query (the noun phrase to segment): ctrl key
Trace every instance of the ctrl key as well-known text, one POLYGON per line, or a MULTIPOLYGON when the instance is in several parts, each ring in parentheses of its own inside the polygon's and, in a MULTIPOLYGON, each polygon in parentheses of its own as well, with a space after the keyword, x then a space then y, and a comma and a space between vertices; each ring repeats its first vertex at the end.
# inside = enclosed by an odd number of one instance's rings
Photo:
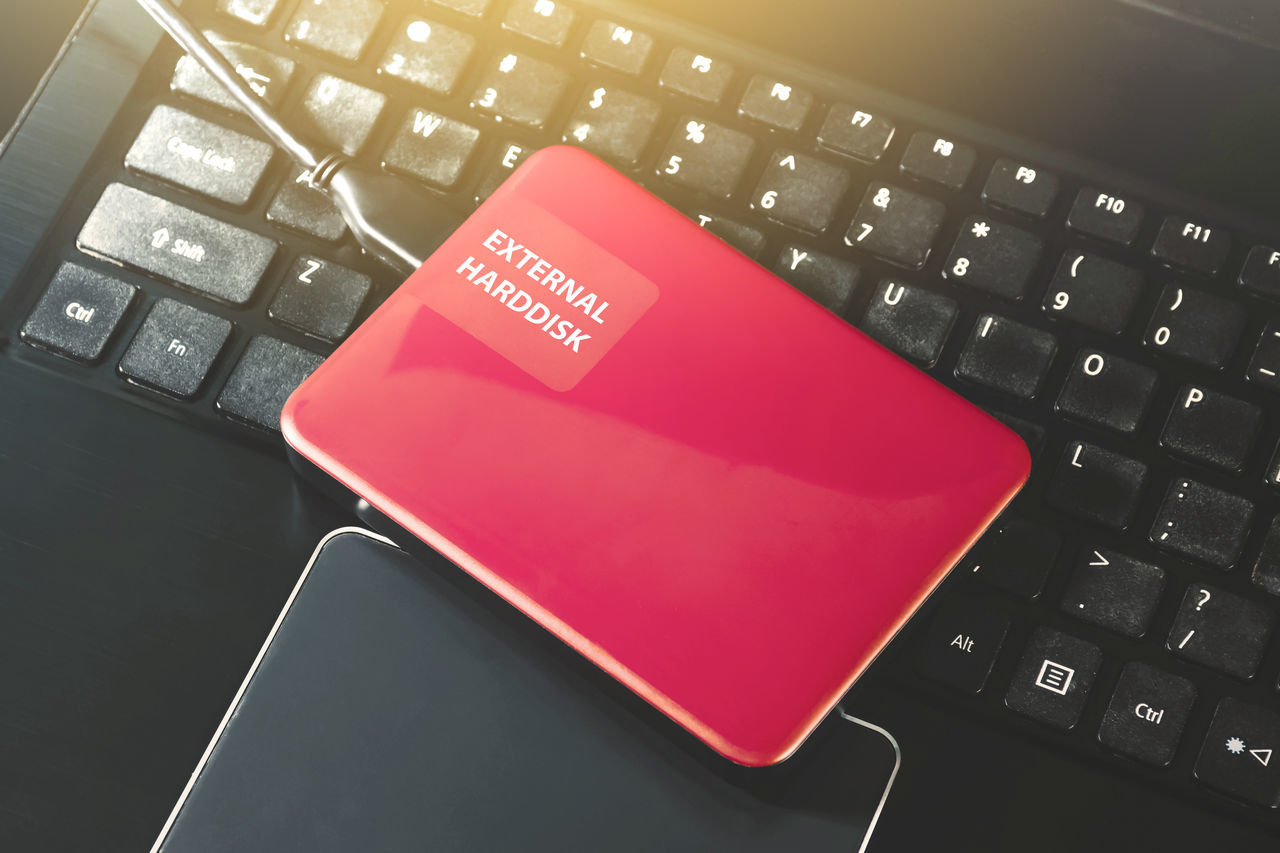
POLYGON ((136 287, 76 264, 66 263, 58 270, 46 291, 20 330, 21 339, 32 345, 84 363, 91 363, 100 358, 107 343, 136 295, 136 287))
POLYGON ((1225 698, 1219 704, 1207 734, 1194 770, 1196 779, 1203 784, 1244 802, 1271 809, 1280 808, 1280 714, 1231 698, 1225 698))

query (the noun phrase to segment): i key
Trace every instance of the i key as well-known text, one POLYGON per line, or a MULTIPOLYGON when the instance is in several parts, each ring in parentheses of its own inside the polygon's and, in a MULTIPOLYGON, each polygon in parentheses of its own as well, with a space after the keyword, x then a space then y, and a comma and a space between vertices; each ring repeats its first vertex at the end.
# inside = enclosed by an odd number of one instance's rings
POLYGON ((1215 587, 1193 585, 1188 589, 1166 642, 1166 648, 1178 656, 1243 679, 1251 678, 1256 671, 1275 623, 1275 617, 1266 607, 1215 587))

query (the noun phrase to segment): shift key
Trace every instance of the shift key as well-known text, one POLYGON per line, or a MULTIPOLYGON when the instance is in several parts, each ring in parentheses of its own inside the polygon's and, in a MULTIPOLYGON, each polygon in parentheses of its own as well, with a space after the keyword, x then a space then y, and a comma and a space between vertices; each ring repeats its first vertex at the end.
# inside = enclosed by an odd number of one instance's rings
POLYGON ((130 266, 218 300, 239 305, 249 301, 278 247, 275 241, 122 184, 113 184, 107 187, 78 235, 77 244, 82 251, 130 266))

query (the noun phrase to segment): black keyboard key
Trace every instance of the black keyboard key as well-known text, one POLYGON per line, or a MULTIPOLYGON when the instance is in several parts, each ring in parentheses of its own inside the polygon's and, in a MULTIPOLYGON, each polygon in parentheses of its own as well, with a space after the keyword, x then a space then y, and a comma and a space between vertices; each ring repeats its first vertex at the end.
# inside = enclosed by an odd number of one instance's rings
POLYGON ((1069 730, 1076 726, 1093 685, 1102 657, 1101 651, 1092 643, 1040 626, 1033 633, 1019 662, 1005 699, 1006 706, 1016 712, 1055 728, 1069 730))
POLYGON ((266 219, 275 225, 315 237, 330 243, 336 242, 346 235, 347 227, 344 219, 328 196, 310 186, 303 172, 295 167, 291 174, 291 178, 283 183, 266 211, 266 219))
POLYGON ((675 129, 659 161, 658 172, 673 182, 697 191, 716 197, 729 197, 738 184, 754 147, 753 139, 744 133, 704 120, 686 116, 677 121, 675 129))
POLYGON ((958 303, 949 297, 896 280, 888 279, 881 282, 872 297, 861 326, 865 332, 882 344, 925 367, 931 367, 936 364, 959 312, 958 303))
POLYGON ((1267 607, 1215 587, 1192 585, 1185 595, 1165 644, 1167 650, 1186 659, 1243 679, 1251 678, 1256 672, 1277 618, 1267 607))
POLYGON ((598 86, 589 90, 572 117, 564 136, 564 141, 579 145, 597 155, 628 167, 635 166, 652 136, 660 114, 660 107, 653 100, 610 86, 598 86))
POLYGON ((970 693, 979 693, 984 687, 1009 628, 1010 620, 1005 614, 985 603, 948 599, 934 616, 917 649, 917 666, 921 672, 932 679, 970 693))
POLYGON ((1141 295, 1143 278, 1138 270, 1093 254, 1071 251, 1064 255, 1047 290, 1043 308, 1051 316, 1064 318, 1102 332, 1118 335, 1126 329, 1141 295))
MULTIPOLYGON (((1273 595, 1280 596, 1280 514, 1272 519, 1261 550, 1252 572, 1252 579, 1255 585, 1273 595)), ((1273 473, 1272 482, 1276 481, 1273 473)), ((1276 471, 1274 465, 1271 471, 1276 471)))
POLYGON ((232 330, 232 322, 168 298, 156 302, 133 339, 118 367, 121 375, 134 382, 182 399, 192 398, 202 385, 209 370, 224 346, 232 330))
POLYGON ((249 424, 272 430, 280 430, 279 415, 288 397, 323 361, 321 356, 271 337, 259 336, 251 340, 217 399, 216 408, 225 415, 249 424))
POLYGON ((84 251, 125 264, 228 303, 239 305, 248 302, 278 247, 275 241, 121 184, 109 184, 78 235, 77 245, 84 251))
POLYGON ((479 131, 475 128, 450 118, 421 109, 411 110, 383 156, 383 164, 389 171, 411 176, 441 189, 450 189, 455 185, 463 173, 478 143, 479 131))
POLYGON ((1049 486, 1046 497, 1050 505, 1072 516, 1116 530, 1124 530, 1131 524, 1138 507, 1148 470, 1146 464, 1088 443, 1076 441, 1069 443, 1049 486))
POLYGON ((1127 246, 1132 244, 1140 229, 1143 217, 1143 206, 1135 200, 1110 194, 1096 188, 1086 187, 1079 192, 1068 215, 1067 226, 1075 231, 1127 246))
POLYGON ((573 25, 575 14, 571 8, 557 0, 514 0, 508 8, 507 14, 502 23, 503 29, 523 35, 554 47, 559 47, 564 44, 573 25))
POLYGON ((1078 354, 1055 405, 1055 411, 1084 422, 1127 433, 1134 433, 1141 423, 1154 393, 1157 381, 1157 373, 1148 367, 1092 349, 1084 349, 1078 354))
POLYGON ((1207 464, 1233 471, 1240 470, 1251 451, 1262 424, 1262 410, 1253 404, 1196 385, 1185 385, 1178 393, 1160 439, 1161 445, 1170 451, 1207 464))
POLYGON ((987 314, 979 317, 956 365, 955 374, 959 378, 1029 400, 1036 396, 1057 350, 1056 339, 1051 334, 999 316, 987 314))
POLYGON ((1178 479, 1171 484, 1149 534, 1150 542, 1163 549, 1223 569, 1231 568, 1239 558, 1253 518, 1254 508, 1251 502, 1241 497, 1189 479, 1178 479))
POLYGON ((1030 421, 995 410, 988 410, 991 415, 999 420, 1015 432, 1022 438, 1034 460, 1038 457, 1043 447, 1046 433, 1043 427, 1030 421))
POLYGON ((654 46, 654 40, 650 35, 621 24, 600 20, 591 25, 582 48, 582 56, 595 64, 617 70, 627 74, 638 75, 643 71, 654 46))
POLYGON ((1059 533, 1052 529, 1019 519, 1007 519, 1001 521, 979 541, 968 561, 969 573, 987 583, 1027 599, 1038 597, 1059 555, 1061 540, 1059 533))
POLYGON ((817 137, 818 143, 826 149, 869 163, 877 162, 888 148, 895 131, 894 123, 880 114, 856 108, 848 104, 838 103, 831 107, 817 137))
POLYGON ((756 74, 748 83, 738 107, 738 114, 781 130, 796 131, 802 126, 813 104, 813 94, 807 90, 765 75, 756 74))
POLYGON ((371 288, 371 279, 366 275, 314 256, 303 255, 295 263, 286 277, 268 311, 269 316, 275 321, 321 339, 336 342, 347 335, 371 288))
POLYGON ((561 69, 546 62, 519 54, 507 53, 490 61, 471 100, 471 106, 481 112, 535 129, 541 128, 546 124, 559 101, 569 81, 569 75, 561 69))
MULTIPOLYGON (((228 58, 255 93, 273 106, 279 105, 293 76, 296 66, 293 61, 251 45, 230 41, 212 32, 206 32, 206 36, 218 51, 228 58)), ((202 100, 235 112, 242 112, 240 106, 221 83, 211 76, 191 56, 185 55, 178 60, 170 86, 172 91, 202 100)))
POLYGON ((1157 567, 1117 552, 1105 549, 1087 549, 1081 553, 1062 599, 1061 610, 1068 615, 1134 638, 1140 637, 1145 633, 1165 586, 1165 573, 1157 567))
POLYGON ((950 255, 943 268, 945 278, 1015 301, 1021 300, 1040 257, 1042 246, 1040 239, 1022 229, 972 215, 965 220, 950 255))
POLYGON ((1260 295, 1275 299, 1280 299, 1280 251, 1268 246, 1259 245, 1252 248, 1238 277, 1239 284, 1260 295))
POLYGON ((734 74, 733 66, 726 61, 710 57, 685 48, 674 48, 660 74, 659 86, 713 104, 720 102, 734 74))
POLYGON ((838 315, 844 316, 850 305, 860 274, 859 267, 852 262, 802 246, 790 244, 784 247, 773 268, 776 274, 813 299, 838 315))
POLYGON ((766 244, 766 239, 763 233, 756 229, 740 222, 707 212, 695 211, 692 216, 700 226, 736 248, 744 254, 753 259, 758 259, 766 244))
POLYGON ((92 363, 100 358, 109 340, 135 297, 136 287, 76 264, 65 263, 58 270, 49 286, 21 328, 20 335, 27 343, 85 363, 92 363))
POLYGON ((161 104, 154 110, 125 156, 126 168, 166 181, 226 203, 239 206, 247 203, 255 191, 274 153, 273 145, 161 104))
POLYGON ((316 76, 303 96, 302 109, 296 118, 298 131, 302 134, 339 149, 353 156, 362 149, 382 113, 387 101, 387 96, 344 79, 323 73, 316 76))
POLYGON ((472 18, 479 18, 483 16, 493 0, 428 0, 428 2, 438 7, 444 8, 472 18))
POLYGON ((1041 220, 1045 217, 1057 195, 1059 188, 1059 180, 1055 175, 1022 162, 1000 157, 995 163, 982 192, 983 199, 992 205, 1025 214, 1041 220))
POLYGON ((475 48, 476 40, 471 35, 441 24, 418 17, 410 17, 402 23, 384 54, 378 69, 380 73, 405 81, 440 95, 448 95, 453 91, 475 48))
POLYGON ((1223 230, 1206 226, 1185 218, 1171 215, 1165 218, 1154 242, 1151 252, 1152 256, 1168 264, 1212 275, 1220 269, 1230 249, 1230 236, 1223 230))
POLYGON ((1280 715, 1270 710, 1231 698, 1225 698, 1219 703, 1196 763, 1194 773, 1199 782, 1243 802, 1270 809, 1280 808, 1280 755, 1274 755, 1280 748, 1280 715))
POLYGON ((528 158, 536 149, 519 143, 509 142, 498 148, 476 191, 476 201, 481 202, 488 198, 514 170, 528 158))
POLYGON ((960 189, 966 182, 976 162, 977 154, 971 146, 921 131, 914 134, 908 144, 899 167, 904 173, 956 190, 960 189))
POLYGON ((1148 326, 1145 341, 1151 348, 1212 368, 1222 368, 1234 351, 1245 322, 1245 312, 1242 306, 1189 287, 1170 285, 1164 289, 1148 326))
POLYGON ((233 17, 248 24, 261 27, 266 25, 281 4, 281 0, 218 0, 217 9, 220 13, 233 17))
POLYGON ((358 60, 381 18, 385 4, 379 0, 302 0, 286 29, 284 39, 351 62, 358 60))
POLYGON ((1247 371, 1247 376, 1250 381, 1270 390, 1280 390, 1280 321, 1272 320, 1266 326, 1260 338, 1247 371))
POLYGON ((873 183, 868 189, 844 238, 846 245, 864 250, 907 268, 918 269, 926 262, 946 213, 946 208, 941 202, 894 186, 873 183))
POLYGON ((1102 722, 1098 737, 1100 743, 1113 751, 1157 767, 1167 766, 1175 755, 1191 709, 1198 693, 1190 681, 1141 662, 1130 662, 1125 666, 1102 722))
POLYGON ((767 165, 753 194, 752 207, 773 220, 815 234, 824 231, 832 222, 839 204, 848 188, 850 177, 846 170, 813 157, 787 150, 774 152, 767 165))

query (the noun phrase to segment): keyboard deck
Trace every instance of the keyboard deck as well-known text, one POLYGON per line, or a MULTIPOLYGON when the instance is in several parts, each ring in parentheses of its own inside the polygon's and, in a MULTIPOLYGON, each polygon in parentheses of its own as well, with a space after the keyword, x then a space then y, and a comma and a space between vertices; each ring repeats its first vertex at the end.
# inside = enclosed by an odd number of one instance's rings
MULTIPOLYGON (((567 141, 599 155, 842 317, 1003 419, 1025 438, 1037 459, 1031 484, 873 673, 948 708, 1017 729, 1041 744, 1118 768, 1178 795, 1275 824, 1280 792, 1280 645, 1273 631, 1280 611, 1280 235, 1254 233, 1245 219, 1041 147, 618 4, 545 0, 211 0, 185 4, 252 84, 307 136, 422 184, 459 209, 472 208, 538 147, 567 141)), ((234 439, 277 442, 278 412, 288 394, 398 283, 356 247, 340 218, 198 68, 167 43, 153 57, 29 273, 30 289, 5 315, 15 357, 234 439)))

